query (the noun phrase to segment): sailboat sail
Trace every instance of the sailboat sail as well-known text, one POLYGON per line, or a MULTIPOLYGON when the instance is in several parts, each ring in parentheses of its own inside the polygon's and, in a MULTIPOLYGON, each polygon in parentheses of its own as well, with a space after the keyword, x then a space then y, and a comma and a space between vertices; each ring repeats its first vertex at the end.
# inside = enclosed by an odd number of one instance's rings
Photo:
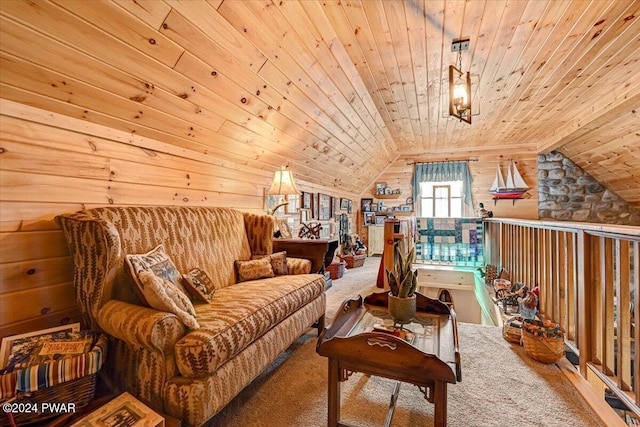
POLYGON ((523 193, 526 192, 529 187, 522 177, 514 163, 510 161, 507 170, 507 175, 506 184, 500 170, 499 164, 496 168, 496 176, 492 185, 489 191, 496 199, 501 198, 506 198, 511 199, 520 198, 523 193))
POLYGON ((529 187, 524 180, 518 170, 515 164, 513 164, 513 188, 525 189, 529 189, 529 187))
POLYGON ((497 165, 496 168, 496 176, 491 187, 489 191, 497 191, 497 190, 505 188, 505 184, 504 179, 500 170, 499 165, 497 165))

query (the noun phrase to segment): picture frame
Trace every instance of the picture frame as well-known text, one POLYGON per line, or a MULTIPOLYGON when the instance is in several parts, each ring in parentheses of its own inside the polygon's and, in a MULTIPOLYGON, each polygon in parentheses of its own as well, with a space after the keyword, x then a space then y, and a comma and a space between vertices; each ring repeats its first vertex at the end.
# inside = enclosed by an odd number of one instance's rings
POLYGON ((384 225, 386 217, 387 216, 376 215, 375 218, 375 225, 384 225))
POLYGON ((393 194, 393 190, 389 187, 385 187, 384 189, 384 193, 385 195, 389 195, 393 194))
POLYGON ((376 192, 377 195, 384 194, 385 194, 385 189, 387 186, 386 182, 376 182, 375 186, 376 192))
POLYGON ((28 333, 4 337, 0 346, 0 369, 5 369, 11 357, 28 347, 32 347, 38 344, 40 340, 48 339, 56 334, 63 332, 80 332, 80 323, 73 323, 71 324, 34 331, 28 333))
POLYGON ((348 213, 352 213, 352 207, 353 205, 352 200, 348 200, 348 210, 347 208, 348 213))
POLYGON ((75 427, 91 427, 95 426, 114 427, 119 427, 133 425, 142 425, 150 427, 157 427, 165 425, 165 419, 141 402, 128 392, 124 392, 115 398, 89 414, 73 425, 75 427))
POLYGON ((301 196, 299 195, 287 195, 284 199, 288 201, 288 203, 285 207, 285 214, 294 214, 299 213, 301 196))
POLYGON ((303 209, 312 209, 312 198, 313 194, 308 192, 303 191, 301 197, 301 204, 300 208, 303 209))
POLYGON ((343 211, 348 211, 349 207, 349 204, 350 200, 345 198, 341 198, 340 205, 340 210, 343 211))
POLYGON ((373 198, 364 198, 362 199, 361 200, 361 210, 364 211, 372 211, 373 198))
POLYGON ((292 238, 292 234, 290 228, 289 229, 288 219, 284 218, 286 219, 279 219, 278 222, 278 227, 280 231, 281 237, 281 238, 285 239, 289 239, 292 238))
POLYGON ((312 202, 312 218, 314 219, 318 219, 319 210, 318 193, 312 193, 312 198, 311 196, 312 202))
POLYGON ((332 218, 337 218, 339 209, 339 205, 338 198, 333 196, 331 198, 331 208, 332 218))
POLYGON ((364 224, 365 226, 374 225, 375 225, 376 221, 376 216, 374 212, 363 212, 364 224))
POLYGON ((300 224, 305 224, 311 220, 311 209, 306 209, 304 208, 299 210, 299 220, 300 224))
POLYGON ((318 201, 319 205, 318 218, 319 220, 324 221, 331 219, 331 198, 329 195, 318 193, 318 201))

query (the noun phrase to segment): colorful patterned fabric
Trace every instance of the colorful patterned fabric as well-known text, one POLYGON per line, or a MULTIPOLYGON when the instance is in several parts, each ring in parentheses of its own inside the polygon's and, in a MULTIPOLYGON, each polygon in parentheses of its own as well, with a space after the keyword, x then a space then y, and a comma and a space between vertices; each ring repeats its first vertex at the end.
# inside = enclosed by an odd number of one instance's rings
POLYGON ((323 276, 316 274, 312 275, 278 276, 273 278, 243 282, 217 291, 214 298, 210 304, 196 306, 198 320, 201 324, 201 328, 188 334, 176 343, 175 350, 178 369, 184 377, 200 377, 212 374, 219 367, 237 354, 262 335, 275 324, 323 294, 325 285, 323 276))
POLYGON ((101 335, 96 342, 90 352, 79 355, 21 369, 0 376, 0 400, 11 398, 18 392, 34 392, 86 376, 97 373, 102 366, 106 356, 108 339, 105 335, 101 335))
POLYGON ((477 266, 483 265, 483 224, 481 218, 417 218, 417 225, 418 237, 416 241, 416 261, 431 261, 452 263, 456 265, 477 266))

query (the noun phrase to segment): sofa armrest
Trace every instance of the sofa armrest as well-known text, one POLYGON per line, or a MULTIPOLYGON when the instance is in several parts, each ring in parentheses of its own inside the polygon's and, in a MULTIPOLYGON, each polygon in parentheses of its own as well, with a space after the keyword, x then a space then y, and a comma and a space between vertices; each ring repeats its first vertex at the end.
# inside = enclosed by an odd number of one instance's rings
POLYGON ((310 260, 301 258, 287 257, 287 264, 288 274, 292 275, 301 274, 309 274, 311 271, 312 264, 310 260))
POLYGON ((186 334, 186 327, 174 314, 140 306, 117 300, 109 300, 100 310, 98 314, 98 322, 101 328, 108 334, 126 343, 153 351, 158 351, 164 354, 173 353, 176 342, 186 334))

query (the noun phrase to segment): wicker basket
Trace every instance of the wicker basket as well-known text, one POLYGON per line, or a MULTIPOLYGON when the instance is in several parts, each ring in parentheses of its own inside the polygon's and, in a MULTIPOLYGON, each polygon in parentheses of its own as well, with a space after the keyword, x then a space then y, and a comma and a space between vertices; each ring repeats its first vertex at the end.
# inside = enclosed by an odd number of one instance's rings
POLYGON ((353 268, 362 267, 364 264, 366 258, 366 254, 361 254, 359 255, 348 255, 341 258, 342 260, 346 262, 346 268, 350 268, 349 269, 353 268))
MULTIPOLYGON (((24 425, 58 416, 62 412, 50 411, 42 411, 42 403, 74 404, 76 409, 86 405, 94 398, 96 387, 96 375, 101 368, 106 356, 108 340, 106 335, 99 335, 91 351, 62 359, 30 366, 0 375, 0 402, 5 403, 16 404, 23 408, 30 407, 35 409, 34 404, 38 404, 38 411, 28 412, 23 410, 13 413, 13 422, 17 425, 24 425)), ((0 415, 0 427, 11 426, 12 422, 6 413, 0 415)))
MULTIPOLYGON (((34 404, 38 404, 37 408, 41 408, 41 403, 63 403, 67 404, 71 403, 75 404, 75 410, 85 406, 92 400, 95 394, 96 386, 96 374, 91 374, 80 378, 62 383, 54 386, 33 392, 28 392, 20 393, 15 400, 10 400, 11 404, 25 404, 35 408, 34 404)), ((41 421, 61 415, 61 412, 48 411, 46 412, 16 412, 12 414, 15 424, 19 426, 41 421)), ((12 425, 8 414, 4 414, 0 416, 0 427, 9 427, 12 425)))
POLYGON ((517 344, 522 346, 522 323, 523 319, 519 316, 514 316, 505 321, 503 327, 502 332, 503 338, 509 342, 517 344))
POLYGON ((345 271, 345 263, 344 261, 338 262, 332 262, 327 269, 330 273, 330 277, 332 280, 339 279, 342 277, 345 271))
POLYGON ((546 364, 555 363, 563 357, 565 353, 564 335, 559 325, 553 322, 525 319, 523 324, 522 335, 523 343, 526 354, 535 360, 546 364))

